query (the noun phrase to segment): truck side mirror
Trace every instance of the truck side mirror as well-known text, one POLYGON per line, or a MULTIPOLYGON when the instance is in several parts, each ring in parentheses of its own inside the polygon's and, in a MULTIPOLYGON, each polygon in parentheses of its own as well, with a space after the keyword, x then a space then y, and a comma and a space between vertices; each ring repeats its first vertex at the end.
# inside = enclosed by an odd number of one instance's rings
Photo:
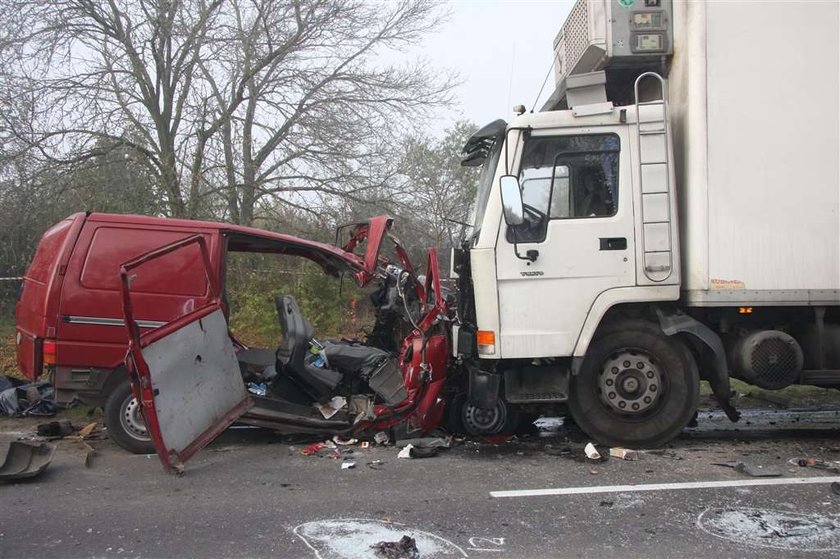
POLYGON ((513 175, 505 175, 500 178, 500 185, 503 208, 504 218, 508 226, 516 226, 521 225, 524 221, 524 213, 521 192, 519 182, 517 177, 513 175))

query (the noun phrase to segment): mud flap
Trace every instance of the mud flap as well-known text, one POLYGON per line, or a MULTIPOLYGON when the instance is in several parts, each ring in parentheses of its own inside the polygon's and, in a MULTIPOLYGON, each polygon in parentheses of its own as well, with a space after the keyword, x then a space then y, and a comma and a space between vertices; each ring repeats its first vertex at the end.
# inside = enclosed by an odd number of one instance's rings
POLYGON ((661 309, 656 309, 662 331, 669 336, 679 333, 684 333, 692 335, 712 350, 714 357, 712 370, 708 373, 708 380, 715 396, 721 407, 731 421, 736 422, 740 419, 740 415, 731 402, 732 393, 729 376, 725 350, 722 342, 717 334, 705 325, 688 315, 682 314, 667 314, 661 309))
POLYGON ((502 375, 483 371, 477 368, 470 368, 469 381, 468 403, 476 407, 488 409, 496 407, 499 394, 502 375))

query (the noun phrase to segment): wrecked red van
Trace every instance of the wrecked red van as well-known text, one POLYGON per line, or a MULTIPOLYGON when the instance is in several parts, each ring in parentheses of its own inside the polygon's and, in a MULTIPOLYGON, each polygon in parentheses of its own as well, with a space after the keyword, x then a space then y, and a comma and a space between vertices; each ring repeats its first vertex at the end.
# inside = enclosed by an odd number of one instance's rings
MULTIPOLYGON (((236 381, 231 372, 258 374, 265 370, 269 392, 265 397, 247 393, 237 401, 237 411, 203 417, 209 433, 234 420, 295 432, 333 432, 390 424, 410 418, 416 427, 427 432, 441 421, 444 403, 441 394, 450 344, 444 328, 436 327, 449 313, 442 298, 434 250, 430 252, 425 284, 419 282, 400 244, 390 234, 392 220, 384 215, 350 228, 349 243, 341 247, 251 228, 211 222, 94 213, 72 215, 46 232, 26 273, 16 310, 17 354, 20 370, 32 379, 46 373, 52 376, 59 401, 66 402, 77 396, 85 403, 104 406, 106 425, 113 440, 129 451, 146 453, 172 433, 149 432, 146 421, 157 410, 154 428, 166 424, 177 430, 178 414, 166 416, 167 403, 159 400, 172 395, 171 384, 165 392, 156 387, 151 369, 184 381, 187 369, 160 366, 175 356, 144 357, 151 347, 161 348, 187 325, 213 323, 214 346, 223 357, 203 359, 204 369, 196 364, 196 355, 190 355, 193 376, 200 371, 235 384, 231 393, 241 397, 245 386, 240 375, 236 381), (377 281, 375 301, 377 321, 405 320, 412 334, 386 349, 340 342, 314 352, 310 343, 318 337, 299 310, 292 293, 276 300, 282 335, 277 348, 248 348, 228 333, 223 284, 227 256, 237 251, 303 257, 318 264, 327 275, 350 277, 360 286, 377 281), (328 419, 316 409, 336 397, 346 398, 345 410, 328 419), (379 254, 384 239, 392 239, 399 262, 389 262, 379 254), (130 336, 133 346, 130 362, 139 400, 134 398, 125 361, 130 336), (313 363, 320 353, 337 363, 326 367, 313 363), (147 406, 145 421, 139 405, 147 406), (387 359, 371 356, 379 350, 387 359)), ((184 459, 202 444, 184 445, 167 438, 168 449, 184 459)), ((196 433, 180 433, 174 436, 180 442, 196 433)))

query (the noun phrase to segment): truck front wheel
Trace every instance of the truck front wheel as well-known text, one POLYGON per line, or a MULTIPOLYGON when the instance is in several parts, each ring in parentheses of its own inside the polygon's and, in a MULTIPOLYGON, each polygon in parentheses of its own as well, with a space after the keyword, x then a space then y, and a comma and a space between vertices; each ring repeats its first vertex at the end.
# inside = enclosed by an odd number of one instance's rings
POLYGON ((155 452, 153 444, 147 432, 140 408, 135 399, 127 376, 109 395, 104 408, 104 422, 110 438, 118 445, 128 451, 137 454, 150 454, 155 452))
POLYGON ((660 446, 677 436, 693 417, 697 406, 699 394, 699 376, 696 364, 688 349, 677 339, 664 336, 654 325, 634 322, 621 329, 615 329, 593 342, 578 374, 572 377, 570 385, 569 410, 577 424, 589 435, 601 443, 631 448, 651 448, 660 446))

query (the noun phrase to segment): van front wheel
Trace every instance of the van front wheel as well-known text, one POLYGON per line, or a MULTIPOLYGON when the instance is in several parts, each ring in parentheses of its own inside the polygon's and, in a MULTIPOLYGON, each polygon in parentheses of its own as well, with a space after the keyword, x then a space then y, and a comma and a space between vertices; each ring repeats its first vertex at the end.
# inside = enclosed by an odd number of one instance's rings
POLYGON ((664 335, 653 326, 633 321, 622 328, 607 334, 593 342, 578 374, 571 379, 570 388, 569 409, 576 423, 589 435, 604 444, 639 449, 661 446, 678 435, 691 419, 696 411, 699 393, 699 374, 692 355, 681 341, 664 335))
POLYGON ((150 454, 156 452, 146 429, 140 408, 134 397, 128 377, 112 391, 107 400, 104 409, 104 422, 110 438, 118 445, 128 451, 137 454, 150 454))

